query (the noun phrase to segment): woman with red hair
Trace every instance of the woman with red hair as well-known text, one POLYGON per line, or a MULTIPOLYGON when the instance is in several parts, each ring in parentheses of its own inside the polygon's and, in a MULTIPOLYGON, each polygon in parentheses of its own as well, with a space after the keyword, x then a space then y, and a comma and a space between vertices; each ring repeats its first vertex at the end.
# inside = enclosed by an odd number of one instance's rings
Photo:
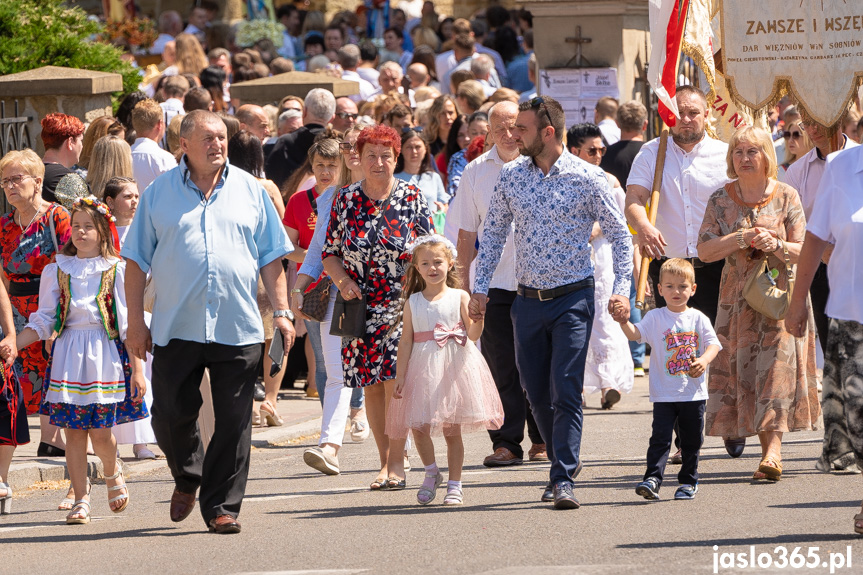
POLYGON ((84 124, 78 118, 60 113, 51 113, 41 120, 42 131, 40 135, 46 150, 43 159, 45 169, 41 192, 44 200, 50 202, 58 202, 54 192, 56 186, 65 175, 73 172, 72 167, 78 163, 83 147, 84 124))
POLYGON ((398 347, 401 331, 398 309, 403 277, 409 259, 408 244, 418 236, 430 234, 433 230, 429 207, 417 187, 395 178, 395 166, 401 150, 401 138, 395 130, 384 125, 362 130, 356 142, 364 178, 342 189, 333 205, 323 252, 323 266, 345 301, 366 297, 365 335, 358 338, 342 338, 342 366, 347 387, 364 387, 367 414, 380 456, 381 470, 370 489, 405 489, 404 454, 405 439, 389 439, 385 434, 386 411, 393 391, 398 347))

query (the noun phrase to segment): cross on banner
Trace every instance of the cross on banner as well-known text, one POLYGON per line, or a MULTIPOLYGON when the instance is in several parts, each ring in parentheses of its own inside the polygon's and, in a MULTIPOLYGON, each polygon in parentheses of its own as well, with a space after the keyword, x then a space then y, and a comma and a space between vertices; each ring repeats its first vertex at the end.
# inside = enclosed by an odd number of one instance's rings
POLYGON ((576 55, 567 63, 567 67, 571 65, 575 60, 575 67, 583 67, 583 61, 588 63, 590 66, 590 61, 583 57, 583 45, 593 42, 591 38, 582 37, 581 26, 576 26, 576 35, 573 37, 569 37, 564 40, 568 43, 572 43, 576 44, 576 55))

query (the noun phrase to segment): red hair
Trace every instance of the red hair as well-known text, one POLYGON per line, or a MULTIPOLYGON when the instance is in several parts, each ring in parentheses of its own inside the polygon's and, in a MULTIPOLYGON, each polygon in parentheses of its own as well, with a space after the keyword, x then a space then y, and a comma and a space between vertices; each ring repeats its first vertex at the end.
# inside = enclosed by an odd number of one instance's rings
POLYGON ((476 136, 470 143, 467 148, 466 154, 466 159, 469 163, 482 154, 485 144, 486 136, 476 136))
POLYGON ((76 137, 84 133, 85 128, 83 123, 76 117, 60 113, 51 113, 41 120, 41 138, 46 149, 52 149, 59 148, 65 140, 71 137, 76 137))
POLYGON ((393 149, 395 157, 399 156, 401 149, 401 139, 397 131, 389 126, 381 125, 378 125, 362 130, 357 138, 356 145, 358 151, 361 155, 366 144, 389 146, 393 149))

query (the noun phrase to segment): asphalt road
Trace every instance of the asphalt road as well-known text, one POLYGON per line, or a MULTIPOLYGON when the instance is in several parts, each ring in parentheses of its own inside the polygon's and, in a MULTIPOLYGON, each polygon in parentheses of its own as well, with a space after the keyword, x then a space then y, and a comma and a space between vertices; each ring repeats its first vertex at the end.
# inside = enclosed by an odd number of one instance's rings
MULTIPOLYGON (((598 396, 588 397, 582 453, 585 465, 574 490, 583 507, 573 511, 556 511, 539 500, 549 465, 536 463, 496 470, 483 468, 480 460, 491 451, 486 434, 466 436, 465 505, 446 509, 437 501, 427 508, 415 504, 416 490, 423 478, 418 456, 412 456, 414 470, 408 473, 408 489, 400 492, 370 492, 367 485, 375 476, 376 453, 372 440, 360 445, 347 442, 341 454, 342 475, 327 478, 303 465, 302 449, 315 442, 254 450, 247 494, 240 517, 244 532, 230 536, 208 535, 198 511, 178 525, 167 519, 172 483, 166 468, 130 479, 131 502, 124 514, 110 513, 104 484, 93 486, 93 523, 85 526, 65 526, 64 513, 55 510, 63 491, 37 490, 15 495, 14 514, 0 517, 0 573, 103 573, 107 574, 242 573, 522 574, 761 573, 829 573, 832 560, 834 573, 863 573, 863 539, 853 533, 852 516, 860 510, 861 475, 819 473, 813 468, 821 444, 821 432, 786 434, 783 480, 775 484, 753 484, 750 479, 761 455, 752 442, 741 459, 729 459, 718 438, 708 438, 702 453, 700 490, 694 501, 673 501, 677 468, 670 465, 659 502, 648 502, 635 495, 634 486, 641 478, 650 429, 650 406, 646 397, 646 379, 611 412, 598 410, 598 396), (790 560, 814 566, 781 570, 783 546, 790 560), (751 554, 765 566, 770 558, 771 568, 740 566, 751 554)), ((437 442, 439 463, 445 463, 445 444, 437 442)))

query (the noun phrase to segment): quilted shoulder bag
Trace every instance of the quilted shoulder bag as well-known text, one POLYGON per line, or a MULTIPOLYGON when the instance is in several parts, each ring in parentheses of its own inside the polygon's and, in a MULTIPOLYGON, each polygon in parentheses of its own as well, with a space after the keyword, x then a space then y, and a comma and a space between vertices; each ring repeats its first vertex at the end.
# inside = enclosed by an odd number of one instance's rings
POLYGON ((787 288, 783 290, 779 288, 770 271, 768 256, 765 255, 745 284, 743 294, 748 305, 758 312, 773 320, 783 320, 788 310, 795 283, 794 269, 791 263, 785 241, 782 245, 784 254, 785 270, 787 277, 787 288))

